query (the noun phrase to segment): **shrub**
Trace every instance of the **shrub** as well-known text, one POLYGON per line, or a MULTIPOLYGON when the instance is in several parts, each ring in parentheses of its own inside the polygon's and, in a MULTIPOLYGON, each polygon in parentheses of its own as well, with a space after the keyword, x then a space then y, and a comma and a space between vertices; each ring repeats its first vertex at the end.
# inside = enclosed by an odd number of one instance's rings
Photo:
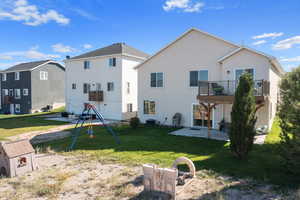
POLYGON ((130 127, 134 129, 138 127, 140 125, 140 121, 138 117, 134 117, 130 119, 130 127))
POLYGON ((285 168, 291 173, 295 175, 294 177, 300 180, 300 122, 300 66, 291 72, 287 73, 282 80, 280 86, 280 90, 281 100, 279 108, 280 126, 282 131, 281 134, 281 152, 280 154, 284 160, 285 168))
POLYGON ((246 159, 253 146, 254 138, 256 133, 255 128, 255 124, 257 119, 255 115, 256 113, 256 105, 253 86, 253 82, 252 78, 250 74, 246 73, 241 76, 239 82, 235 95, 231 115, 231 121, 232 121, 229 132, 230 144, 230 148, 234 155, 239 159, 246 159))

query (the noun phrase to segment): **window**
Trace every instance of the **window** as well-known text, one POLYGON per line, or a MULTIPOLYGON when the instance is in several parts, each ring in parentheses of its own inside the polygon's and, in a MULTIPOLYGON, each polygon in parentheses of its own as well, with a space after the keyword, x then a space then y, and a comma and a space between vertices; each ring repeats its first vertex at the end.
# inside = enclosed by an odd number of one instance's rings
POLYGON ((16 113, 20 113, 20 104, 15 104, 15 111, 16 113))
POLYGON ((128 103, 130 104, 127 104, 127 112, 133 112, 133 107, 132 103, 128 103))
POLYGON ((101 84, 100 83, 96 83, 96 91, 101 91, 101 84))
POLYGON ((42 71, 40 71, 40 80, 48 80, 48 72, 42 71))
POLYGON ((8 74, 4 73, 2 75, 2 81, 6 81, 7 79, 7 75, 8 74))
POLYGON ((14 73, 15 79, 16 80, 20 80, 20 72, 16 72, 14 73))
POLYGON ((208 81, 208 70, 201 70, 199 71, 190 71, 190 87, 196 87, 198 86, 198 82, 201 81, 208 81))
POLYGON ((109 58, 109 67, 115 67, 116 65, 116 58, 109 58))
POLYGON ((20 99, 21 97, 21 90, 19 89, 14 89, 15 95, 15 99, 20 99))
POLYGON ((108 82, 107 85, 107 91, 113 91, 114 89, 114 83, 112 82, 108 82))
POLYGON ((29 90, 27 89, 23 89, 23 96, 28 96, 29 92, 29 90))
POLYGON ((76 88, 76 84, 74 82, 72 85, 72 89, 75 90, 76 88))
POLYGON ((3 96, 8 96, 8 89, 3 89, 2 92, 3 96))
POLYGON ((18 167, 17 165, 18 168, 23 167, 27 165, 27 161, 26 157, 20 157, 22 158, 18 158, 18 167))
POLYGON ((239 80, 241 75, 245 73, 248 73, 252 75, 252 78, 254 78, 254 69, 252 68, 248 68, 250 69, 237 69, 235 72, 236 81, 237 80, 239 80))
POLYGON ((90 85, 91 84, 85 83, 83 85, 83 93, 86 94, 90 91, 90 85))
POLYGON ((155 114, 155 101, 151 101, 145 100, 144 103, 144 114, 155 114))
POLYGON ((151 87, 163 87, 163 73, 161 72, 157 73, 151 73, 151 78, 150 76, 151 80, 151 87))
POLYGON ((84 61, 84 69, 90 69, 90 61, 84 61))
POLYGON ((127 82, 127 94, 130 94, 130 82, 127 82))
POLYGON ((13 97, 14 96, 14 92, 13 89, 9 89, 9 96, 13 97))

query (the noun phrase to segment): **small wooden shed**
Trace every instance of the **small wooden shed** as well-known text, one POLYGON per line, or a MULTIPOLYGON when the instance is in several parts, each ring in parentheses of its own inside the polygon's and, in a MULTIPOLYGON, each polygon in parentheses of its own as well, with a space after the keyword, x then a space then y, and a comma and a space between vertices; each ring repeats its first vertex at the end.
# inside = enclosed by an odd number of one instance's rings
POLYGON ((12 177, 24 174, 24 173, 36 170, 37 169, 37 165, 35 159, 35 152, 32 146, 29 141, 30 140, 25 139, 23 140, 14 141, 8 142, 1 142, 0 145, 0 175, 5 176, 12 177))

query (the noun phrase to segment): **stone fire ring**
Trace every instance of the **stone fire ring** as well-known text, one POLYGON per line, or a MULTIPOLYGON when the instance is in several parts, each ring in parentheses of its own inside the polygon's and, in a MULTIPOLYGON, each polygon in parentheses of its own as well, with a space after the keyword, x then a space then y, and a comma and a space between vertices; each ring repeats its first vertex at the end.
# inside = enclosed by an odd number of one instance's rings
POLYGON ((194 165, 192 161, 189 159, 185 157, 180 157, 178 158, 174 161, 174 162, 172 166, 172 168, 176 168, 177 170, 178 165, 181 164, 186 164, 189 168, 189 170, 191 174, 193 177, 193 179, 196 175, 196 170, 194 165))

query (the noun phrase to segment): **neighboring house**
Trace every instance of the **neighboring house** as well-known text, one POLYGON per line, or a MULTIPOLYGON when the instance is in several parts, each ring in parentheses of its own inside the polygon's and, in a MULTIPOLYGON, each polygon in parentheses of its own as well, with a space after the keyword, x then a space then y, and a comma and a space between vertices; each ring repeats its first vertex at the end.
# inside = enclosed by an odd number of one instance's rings
POLYGON ((143 123, 149 119, 153 119, 163 124, 172 125, 172 118, 176 113, 180 113, 182 117, 181 124, 186 127, 200 128, 205 127, 210 123, 213 128, 218 129, 221 121, 230 122, 232 117, 230 117, 235 90, 238 84, 239 77, 245 72, 252 74, 255 84, 255 94, 257 104, 260 108, 257 113, 258 118, 257 127, 264 126, 271 127, 276 111, 278 97, 279 93, 278 84, 284 71, 275 58, 249 48, 237 45, 220 38, 196 29, 191 29, 174 41, 156 53, 143 63, 136 67, 138 71, 138 115, 143 123), (215 108, 211 111, 211 119, 208 123, 208 110, 204 107, 208 105, 215 108))
POLYGON ((81 114, 85 107, 86 103, 93 104, 102 115, 107 119, 124 120, 136 115, 137 107, 137 71, 133 68, 145 60, 148 56, 147 54, 140 51, 123 43, 117 43, 106 47, 71 58, 65 60, 66 70, 66 108, 68 112, 76 114, 81 114))
POLYGON ((13 114, 24 114, 36 112, 48 106, 54 108, 60 107, 65 105, 64 101, 65 81, 65 70, 62 65, 54 61, 48 60, 40 61, 19 64, 9 68, 1 72, 1 88, 2 98, 1 102, 2 106, 2 112, 13 114))

